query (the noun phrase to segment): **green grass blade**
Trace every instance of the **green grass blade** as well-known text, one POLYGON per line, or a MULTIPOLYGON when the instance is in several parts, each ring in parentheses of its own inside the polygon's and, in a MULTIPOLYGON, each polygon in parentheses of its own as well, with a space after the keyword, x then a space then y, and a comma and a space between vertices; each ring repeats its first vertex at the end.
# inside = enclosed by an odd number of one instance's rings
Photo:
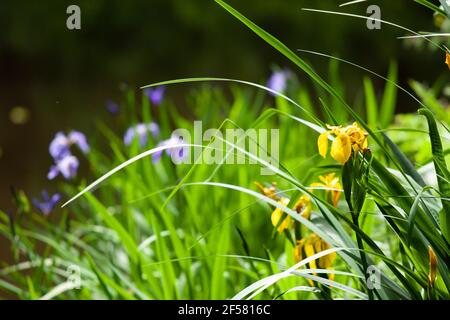
POLYGON ((373 88, 373 83, 370 78, 366 77, 364 77, 363 84, 364 84, 364 88, 366 104, 367 121, 369 125, 372 129, 377 127, 378 119, 377 120, 378 112, 378 106, 377 99, 375 93, 374 86, 373 88))
POLYGON ((393 84, 397 83, 398 75, 398 70, 396 62, 391 62, 389 68, 387 79, 389 80, 386 84, 380 108, 380 123, 383 128, 387 127, 392 121, 394 116, 396 103, 397 99, 397 87, 393 84))
POLYGON ((428 122, 430 138, 432 147, 433 161, 434 161, 438 184, 441 195, 441 200, 443 209, 442 210, 439 217, 440 221, 441 230, 446 240, 450 243, 450 202, 446 199, 450 198, 450 185, 448 182, 450 178, 450 174, 448 170, 443 151, 442 143, 436 123, 433 114, 429 111, 425 109, 420 109, 418 114, 424 115, 428 122))
POLYGON ((411 176, 420 186, 424 187, 426 184, 422 177, 417 171, 414 166, 411 162, 395 143, 384 133, 383 132, 381 133, 386 143, 389 147, 398 161, 401 167, 407 175, 411 176))

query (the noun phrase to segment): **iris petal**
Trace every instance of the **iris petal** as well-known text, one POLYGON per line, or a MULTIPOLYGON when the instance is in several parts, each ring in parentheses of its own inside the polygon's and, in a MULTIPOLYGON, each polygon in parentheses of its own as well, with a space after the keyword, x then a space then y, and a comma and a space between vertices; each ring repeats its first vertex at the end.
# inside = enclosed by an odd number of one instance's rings
MULTIPOLYGON (((290 216, 286 217, 283 222, 279 223, 279 222, 283 215, 283 211, 279 208, 278 207, 272 212, 271 219, 272 223, 274 227, 278 226, 277 231, 281 234, 285 229, 289 227, 291 221, 290 216)), ((278 202, 282 205, 285 206, 289 203, 289 199, 287 198, 283 198, 278 202)))
POLYGON ((318 146, 319 154, 324 158, 325 158, 327 153, 328 147, 328 132, 321 133, 318 139, 318 146))
POLYGON ((350 139, 348 135, 344 134, 339 134, 332 143, 330 155, 337 161, 342 164, 345 164, 349 159, 351 155, 352 149, 350 139))

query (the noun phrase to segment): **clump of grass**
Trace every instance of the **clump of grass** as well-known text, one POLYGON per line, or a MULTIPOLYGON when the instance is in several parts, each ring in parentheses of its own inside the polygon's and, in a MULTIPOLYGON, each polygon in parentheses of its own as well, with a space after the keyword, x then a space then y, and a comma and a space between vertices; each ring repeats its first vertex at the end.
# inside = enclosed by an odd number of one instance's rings
MULTIPOLYGON (((369 74, 378 76, 365 67, 331 56, 329 81, 317 74, 313 67, 277 39, 221 0, 215 1, 304 72, 319 89, 320 105, 315 103, 312 94, 298 88, 294 80, 283 94, 263 85, 241 80, 213 78, 182 79, 154 84, 150 88, 195 82, 210 83, 199 87, 190 93, 186 103, 195 118, 204 120, 204 125, 221 128, 280 128, 280 166, 275 165, 232 142, 232 147, 257 163, 229 166, 224 162, 213 165, 199 163, 176 165, 163 155, 155 161, 154 155, 173 147, 166 143, 174 127, 192 129, 192 123, 178 113, 177 108, 166 98, 158 107, 147 94, 137 95, 132 91, 127 92, 115 125, 98 124, 94 141, 105 141, 107 146, 93 143, 85 158, 95 182, 88 184, 83 180, 63 183, 60 191, 69 196, 61 209, 55 209, 46 217, 31 207, 25 194, 15 193, 18 210, 13 214, 0 213, 0 233, 9 240, 14 263, 0 270, 0 289, 24 299, 80 298, 85 299, 399 299, 449 299, 450 275, 449 216, 449 173, 447 168, 448 134, 448 110, 443 109, 435 94, 415 81, 411 85, 419 97, 397 84, 397 69, 394 61, 390 65, 383 94, 380 102, 369 74), (349 63, 366 72, 361 84, 365 99, 360 105, 349 105, 344 98, 345 82, 339 79, 338 62, 349 63), (410 95, 422 108, 412 118, 423 120, 427 127, 418 129, 405 123, 398 127, 395 112, 398 91, 410 95), (429 142, 428 158, 403 147, 416 133, 429 142), (276 174, 269 180, 260 174, 260 167, 268 168, 276 174), (212 86, 211 82, 227 82, 229 92, 212 86), (151 136, 149 128, 148 124, 158 124, 158 135, 151 136), (122 139, 124 132, 146 139, 122 139), (369 269, 378 271, 379 279, 374 282, 369 269), (422 169, 410 160, 421 159, 422 169), (76 289, 73 276, 80 280, 76 289)), ((198 146, 202 156, 212 143, 198 146)), ((430 7, 427 1, 419 2, 430 7)))

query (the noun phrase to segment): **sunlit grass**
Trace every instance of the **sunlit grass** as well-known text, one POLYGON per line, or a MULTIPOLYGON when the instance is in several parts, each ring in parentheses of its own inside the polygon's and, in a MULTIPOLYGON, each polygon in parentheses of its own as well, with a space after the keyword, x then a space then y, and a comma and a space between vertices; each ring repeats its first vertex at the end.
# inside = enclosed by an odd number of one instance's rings
MULTIPOLYGON (((410 83, 412 90, 399 86, 396 63, 392 62, 385 77, 355 62, 308 50, 298 51, 329 59, 331 74, 323 76, 291 49, 223 1, 215 1, 290 61, 319 88, 316 93, 302 90, 294 80, 285 92, 278 92, 266 86, 249 81, 218 78, 190 78, 160 82, 146 87, 168 87, 169 94, 160 106, 152 105, 146 94, 127 92, 118 124, 101 122, 91 134, 98 145, 93 144, 83 160, 88 162, 92 183, 83 179, 60 184, 67 200, 48 217, 31 208, 24 193, 16 195, 17 215, 13 216, 0 212, 0 233, 9 240, 14 264, 0 269, 0 289, 23 299, 77 298, 85 299, 449 299, 450 282, 450 210, 450 176, 446 162, 449 148, 448 128, 450 113, 439 100, 438 93, 415 81, 410 83), (192 121, 181 115, 170 101, 170 86, 187 84, 196 85, 186 100, 194 119, 201 119, 207 128, 280 128, 280 166, 223 139, 223 142, 258 164, 226 165, 226 153, 221 162, 211 165, 201 163, 174 165, 165 154, 157 163, 151 157, 160 152, 182 146, 198 149, 201 157, 213 148, 212 143, 198 144, 158 145, 159 139, 149 136, 144 149, 140 147, 137 138, 127 147, 121 138, 126 129, 141 122, 159 124, 160 139, 168 139, 174 128, 193 129, 192 121), (345 81, 339 73, 339 63, 346 63, 362 71, 360 88, 365 101, 354 105, 347 102, 344 95, 345 81), (423 127, 407 121, 397 126, 396 104, 398 94, 405 94, 420 108, 419 113, 410 116, 423 127), (367 269, 374 265, 380 274, 379 285, 374 291, 368 283, 367 269), (311 198, 311 212, 306 216, 299 214, 297 201, 302 196, 311 198), (80 288, 74 288, 67 270, 75 266, 80 273, 80 288), (386 81, 383 91, 379 96, 370 75, 386 81), (317 180, 327 175, 338 180, 318 185, 317 180), (331 152, 319 152, 318 145, 330 144, 331 152), (271 169, 273 176, 260 175, 260 167, 271 169), (417 142, 422 150, 409 149, 405 144, 417 142), (214 87, 214 83, 227 83, 227 90, 214 87), (321 247, 308 244, 307 239, 314 239, 321 247), (361 141, 354 142, 355 129, 361 141), (280 218, 270 219, 275 211, 280 218), (335 156, 341 150, 345 156, 335 156)), ((405 31, 417 34, 408 28, 388 23, 405 31)), ((428 1, 416 1, 432 9, 428 1)))

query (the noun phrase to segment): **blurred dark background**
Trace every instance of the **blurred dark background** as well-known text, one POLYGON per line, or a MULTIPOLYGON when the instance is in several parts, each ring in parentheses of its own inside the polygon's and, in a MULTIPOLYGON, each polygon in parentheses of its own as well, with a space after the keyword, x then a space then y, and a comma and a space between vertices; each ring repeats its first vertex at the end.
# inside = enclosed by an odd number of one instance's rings
MULTIPOLYGON (((264 83, 271 72, 271 65, 296 69, 289 62, 211 0, 139 0, 125 1, 113 0, 55 1, 3 0, 0 5, 0 208, 12 210, 10 186, 25 190, 30 195, 36 195, 42 188, 55 189, 55 182, 47 182, 46 175, 51 162, 47 146, 57 130, 78 129, 90 135, 95 134, 94 121, 103 118, 108 121, 105 103, 108 99, 119 100, 122 94, 119 88, 125 85, 134 88, 157 81, 194 76, 213 76, 235 78, 264 83), (81 7, 82 30, 72 32, 66 28, 66 8, 74 3, 81 7), (29 113, 29 119, 23 124, 14 124, 11 120, 11 109, 22 105, 29 113)), ((412 78, 433 83, 435 74, 443 71, 442 52, 411 50, 395 37, 406 34, 400 30, 384 24, 380 30, 371 31, 367 29, 365 20, 300 11, 302 7, 345 11, 364 14, 369 4, 379 4, 382 10, 382 19, 392 21, 418 31, 435 31, 432 12, 410 0, 395 0, 375 1, 339 8, 339 4, 346 1, 318 0, 227 0, 230 4, 283 41, 292 49, 302 48, 334 54, 366 66, 385 75, 390 59, 398 59, 401 84, 407 86, 407 80, 412 78)), ((361 88, 362 72, 345 66, 341 74, 348 88, 361 88)), ((302 54, 323 74, 327 73, 328 60, 302 54)), ((403 111, 416 109, 410 99, 400 98, 399 109, 403 111)), ((169 89, 168 96, 180 94, 169 89)))

